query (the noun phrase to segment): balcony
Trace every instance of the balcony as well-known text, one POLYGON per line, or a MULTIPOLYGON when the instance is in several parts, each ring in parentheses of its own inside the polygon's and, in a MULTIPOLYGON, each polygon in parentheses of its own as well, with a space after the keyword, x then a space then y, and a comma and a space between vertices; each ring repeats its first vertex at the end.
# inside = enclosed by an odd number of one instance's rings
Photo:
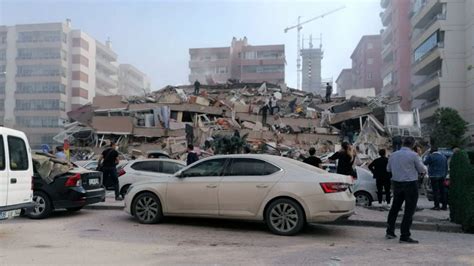
POLYGON ((386 10, 380 13, 380 17, 382 21, 383 26, 389 26, 387 25, 391 24, 392 12, 393 14, 392 9, 390 5, 386 10))
POLYGON ((427 24, 431 21, 434 16, 443 12, 443 2, 442 4, 440 0, 427 0, 425 3, 411 19, 411 23, 414 28, 425 28, 427 24))
POLYGON ((381 0, 380 4, 382 8, 388 8, 386 7, 390 4, 390 0, 381 0))
POLYGON ((113 79, 113 78, 102 72, 98 71, 96 71, 96 79, 97 83, 103 84, 105 88, 116 88, 117 86, 117 81, 113 79))
POLYGON ((389 26, 384 29, 380 31, 382 43, 383 45, 390 44, 392 42, 393 38, 393 33, 392 26, 389 25, 389 26))
POLYGON ((438 44, 428 51, 422 56, 417 60, 412 60, 412 69, 414 75, 429 75, 441 69, 441 64, 444 45, 443 41, 438 43, 438 44))
POLYGON ((118 67, 112 64, 112 62, 108 61, 105 58, 98 56, 96 58, 96 63, 98 64, 107 71, 111 73, 116 74, 118 73, 118 67))
POLYGON ((192 68, 198 68, 203 67, 203 68, 222 67, 230 67, 230 59, 216 59, 214 60, 195 60, 189 61, 189 67, 192 68))
POLYGON ((424 103, 419 109, 420 116, 420 120, 424 121, 428 120, 433 116, 435 112, 439 107, 439 100, 435 100, 433 101, 424 103))
POLYGON ((412 87, 412 92, 413 98, 418 99, 423 99, 427 100, 429 99, 438 98, 439 96, 440 81, 441 73, 440 71, 437 71, 428 76, 422 81, 412 87))
POLYGON ((435 16, 434 16, 430 22, 422 29, 419 30, 416 34, 412 35, 411 39, 412 41, 412 49, 416 49, 419 46, 427 39, 437 31, 440 29, 443 29, 444 24, 446 19, 446 15, 444 14, 439 14, 435 16))
POLYGON ((393 52, 392 45, 390 44, 386 45, 384 45, 381 53, 382 57, 382 59, 384 62, 388 62, 392 61, 393 57, 393 52))

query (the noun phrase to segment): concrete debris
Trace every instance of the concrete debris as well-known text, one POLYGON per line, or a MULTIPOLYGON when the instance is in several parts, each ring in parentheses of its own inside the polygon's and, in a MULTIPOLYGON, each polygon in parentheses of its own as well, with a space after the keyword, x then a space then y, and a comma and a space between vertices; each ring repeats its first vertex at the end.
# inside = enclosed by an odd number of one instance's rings
POLYGON ((201 85, 199 96, 194 94, 194 85, 169 86, 143 97, 134 97, 126 99, 120 96, 97 96, 91 105, 82 107, 68 114, 73 124, 54 139, 59 142, 68 139, 73 146, 90 147, 96 152, 104 145, 105 141, 116 141, 125 154, 139 155, 158 148, 166 151, 174 158, 181 158, 188 143, 200 147, 209 146, 209 140, 217 136, 232 136, 237 130, 241 136, 248 134, 246 140, 255 151, 291 156, 302 156, 309 147, 315 146, 319 155, 334 151, 334 146, 344 140, 355 142, 371 157, 378 147, 385 147, 386 142, 378 143, 372 138, 380 136, 390 139, 390 131, 385 130, 384 121, 386 115, 383 108, 399 103, 400 99, 377 97, 365 97, 354 92, 351 98, 335 97, 327 104, 320 96, 278 85, 267 83, 241 83, 230 80, 225 84, 201 85))

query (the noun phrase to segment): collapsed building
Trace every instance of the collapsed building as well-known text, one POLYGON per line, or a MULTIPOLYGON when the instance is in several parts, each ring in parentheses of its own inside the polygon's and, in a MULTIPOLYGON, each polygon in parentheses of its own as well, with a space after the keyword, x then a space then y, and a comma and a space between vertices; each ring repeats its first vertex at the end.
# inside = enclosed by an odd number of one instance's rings
POLYGON ((390 148, 391 138, 396 135, 419 135, 419 120, 417 123, 417 113, 402 112, 399 106, 400 98, 373 97, 369 98, 353 96, 351 98, 335 97, 328 104, 318 95, 288 88, 284 85, 277 85, 266 83, 241 83, 229 81, 225 84, 201 86, 199 95, 194 95, 194 85, 168 86, 144 97, 96 96, 92 103, 68 113, 71 123, 65 126, 65 130, 55 137, 55 141, 62 142, 67 139, 74 148, 76 157, 80 158, 95 153, 109 141, 115 141, 124 154, 143 154, 151 150, 164 150, 173 157, 177 158, 185 154, 188 142, 200 147, 217 136, 231 136, 237 132, 240 136, 246 136, 246 140, 255 152, 264 152, 298 157, 311 147, 316 147, 319 156, 335 151, 342 140, 347 140, 356 144, 362 153, 369 158, 375 158, 379 148, 390 148), (266 147, 265 151, 260 148, 266 147))

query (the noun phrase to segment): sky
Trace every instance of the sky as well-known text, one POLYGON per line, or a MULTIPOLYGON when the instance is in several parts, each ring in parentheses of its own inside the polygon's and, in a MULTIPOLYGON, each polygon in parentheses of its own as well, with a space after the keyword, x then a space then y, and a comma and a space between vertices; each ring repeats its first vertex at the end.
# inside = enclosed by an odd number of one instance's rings
POLYGON ((71 18, 73 28, 82 30, 103 43, 110 37, 113 49, 118 55, 118 62, 133 64, 150 77, 153 90, 160 89, 167 85, 188 84, 187 79, 190 71, 188 65, 190 48, 229 46, 233 37, 242 38, 246 36, 250 45, 284 44, 286 56, 286 81, 289 87, 296 87, 296 66, 297 40, 295 29, 285 34, 284 29, 297 23, 297 17, 302 16, 301 21, 315 17, 345 5, 344 9, 304 25, 302 31, 304 38, 317 37, 321 34, 324 56, 322 63, 322 77, 336 79, 343 68, 350 68, 351 64, 350 55, 363 35, 378 34, 382 26, 379 15, 381 11, 380 0, 308 0, 304 1, 234 0, 170 0, 166 1, 152 0, 0 0, 0 25, 8 25, 53 22, 61 22, 71 18))

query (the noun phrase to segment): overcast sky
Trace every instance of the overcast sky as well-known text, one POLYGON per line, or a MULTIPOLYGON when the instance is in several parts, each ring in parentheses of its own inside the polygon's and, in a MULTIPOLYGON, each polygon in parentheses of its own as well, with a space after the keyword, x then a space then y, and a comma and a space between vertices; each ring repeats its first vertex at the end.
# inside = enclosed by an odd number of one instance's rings
POLYGON ((351 66, 350 56, 362 35, 378 34, 382 27, 379 16, 381 11, 380 0, 360 0, 256 1, 222 0, 218 1, 202 0, 187 1, 173 0, 166 1, 124 0, 77 0, 73 1, 65 0, 0 0, 0 25, 7 25, 63 21, 67 18, 71 18, 73 28, 83 30, 103 43, 110 36, 113 48, 118 54, 120 63, 131 63, 150 76, 153 89, 159 89, 169 84, 187 84, 189 52, 188 48, 229 46, 233 37, 242 38, 246 35, 251 45, 284 44, 286 55, 286 81, 290 87, 296 87, 296 31, 291 31, 285 34, 282 29, 296 24, 298 16, 302 16, 302 20, 309 19, 345 5, 345 9, 304 25, 302 32, 306 39, 312 33, 314 37, 322 34, 324 55, 322 66, 322 77, 336 79, 342 69, 351 66))

